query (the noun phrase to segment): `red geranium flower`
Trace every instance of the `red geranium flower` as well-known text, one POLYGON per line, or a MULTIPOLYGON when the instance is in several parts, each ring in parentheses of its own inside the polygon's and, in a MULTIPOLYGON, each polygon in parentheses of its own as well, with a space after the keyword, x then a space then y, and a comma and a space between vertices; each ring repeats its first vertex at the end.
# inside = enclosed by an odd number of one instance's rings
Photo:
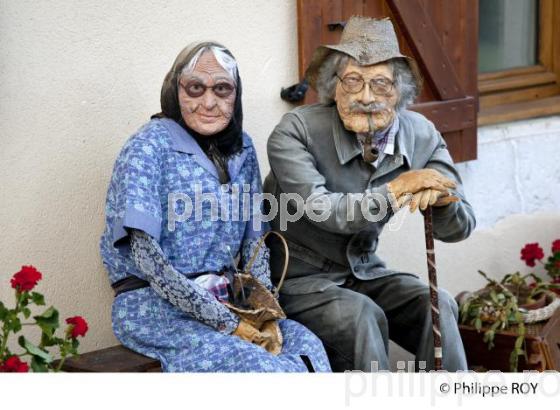
POLYGON ((527 266, 534 267, 535 265, 535 260, 541 260, 544 256, 544 252, 542 248, 536 243, 531 243, 525 245, 521 252, 521 259, 524 260, 527 266))
POLYGON ((0 366, 0 372, 5 372, 24 373, 29 371, 29 367, 27 363, 21 361, 18 356, 12 356, 7 359, 0 366))
POLYGON ((552 253, 560 252, 560 239, 556 239, 552 244, 552 253))
POLYGON ((85 336, 85 335, 88 330, 88 325, 84 318, 80 316, 77 316, 66 319, 66 323, 72 326, 71 329, 71 336, 72 338, 76 338, 79 336, 85 336))
POLYGON ((22 269, 18 272, 14 274, 11 280, 11 284, 12 288, 16 289, 20 292, 32 290, 36 285, 38 281, 42 279, 42 275, 35 267, 31 266, 22 266, 22 269))

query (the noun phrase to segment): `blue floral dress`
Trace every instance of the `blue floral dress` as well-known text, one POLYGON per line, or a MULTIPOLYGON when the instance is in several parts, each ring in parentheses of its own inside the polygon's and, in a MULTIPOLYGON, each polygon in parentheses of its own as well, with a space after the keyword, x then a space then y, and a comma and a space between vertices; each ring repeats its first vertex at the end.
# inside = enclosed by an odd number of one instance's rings
MULTIPOLYGON (((228 184, 220 184, 216 168, 196 142, 180 125, 169 119, 153 119, 128 140, 117 158, 107 195, 106 212, 106 226, 100 245, 102 258, 112 283, 131 275, 148 280, 152 286, 122 293, 113 302, 112 321, 114 333, 122 344, 140 353, 160 360, 164 371, 177 372, 305 372, 308 368, 301 356, 307 356, 315 371, 330 371, 328 360, 320 340, 304 326, 291 320, 279 321, 284 340, 281 354, 276 356, 231 334, 238 324, 239 318, 233 314, 210 293, 195 283, 193 279, 202 272, 217 272, 232 264, 232 256, 239 254, 242 264, 248 260, 254 244, 267 228, 258 218, 261 203, 254 202, 253 194, 261 194, 261 179, 255 151, 249 136, 244 134, 242 151, 229 159, 228 168, 231 180, 228 184), (139 269, 132 256, 127 229, 135 229, 146 233, 157 242, 168 265, 161 272, 153 269, 153 259, 146 258, 139 269), (153 277, 145 272, 155 272, 153 277)), ((259 255, 259 262, 265 269, 256 268, 254 274, 271 289, 266 254, 263 250, 259 255)))

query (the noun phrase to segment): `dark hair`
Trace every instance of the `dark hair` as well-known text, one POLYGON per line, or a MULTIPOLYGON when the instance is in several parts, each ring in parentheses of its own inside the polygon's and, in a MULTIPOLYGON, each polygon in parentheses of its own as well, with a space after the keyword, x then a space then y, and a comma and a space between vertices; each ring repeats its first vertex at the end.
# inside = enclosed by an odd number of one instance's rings
POLYGON ((151 118, 160 118, 164 117, 172 119, 185 128, 190 135, 193 136, 206 153, 211 143, 215 145, 221 153, 227 156, 233 155, 241 150, 242 146, 243 119, 242 102, 242 85, 238 70, 235 70, 236 94, 233 113, 232 117, 225 129, 211 136, 202 135, 193 130, 186 125, 182 117, 178 97, 178 90, 179 78, 183 70, 202 48, 210 51, 214 47, 218 47, 235 60, 231 52, 219 43, 208 41, 209 42, 192 43, 180 52, 175 61, 171 69, 167 74, 162 85, 160 102, 161 104, 161 112, 152 116, 151 118))

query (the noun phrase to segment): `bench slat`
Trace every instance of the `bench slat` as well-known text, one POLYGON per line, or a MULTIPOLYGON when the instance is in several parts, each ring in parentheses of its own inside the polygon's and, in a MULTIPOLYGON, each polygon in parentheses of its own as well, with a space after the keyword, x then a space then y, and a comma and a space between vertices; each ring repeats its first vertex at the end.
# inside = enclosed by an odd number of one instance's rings
POLYGON ((121 345, 111 347, 83 354, 76 357, 71 357, 65 360, 62 370, 66 372, 156 372, 161 371, 161 366, 159 361, 139 354, 121 345))

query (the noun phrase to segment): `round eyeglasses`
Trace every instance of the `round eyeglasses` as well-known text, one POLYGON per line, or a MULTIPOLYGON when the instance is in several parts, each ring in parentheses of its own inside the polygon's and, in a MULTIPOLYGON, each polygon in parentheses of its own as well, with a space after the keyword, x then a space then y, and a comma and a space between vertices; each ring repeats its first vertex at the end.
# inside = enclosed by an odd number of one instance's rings
MULTIPOLYGON (((353 94, 358 93, 362 91, 365 85, 365 81, 363 77, 359 75, 355 74, 350 74, 342 78, 336 74, 335 75, 341 82, 343 90, 349 93, 353 94)), ((394 86, 394 82, 384 77, 375 77, 369 81, 369 86, 373 93, 377 95, 386 96, 390 94, 394 86)))
POLYGON ((183 88, 189 97, 196 98, 202 96, 206 92, 209 87, 215 95, 220 98, 225 98, 230 96, 235 90, 235 86, 229 83, 225 82, 220 82, 210 87, 197 80, 192 80, 185 84, 179 83, 183 88))

